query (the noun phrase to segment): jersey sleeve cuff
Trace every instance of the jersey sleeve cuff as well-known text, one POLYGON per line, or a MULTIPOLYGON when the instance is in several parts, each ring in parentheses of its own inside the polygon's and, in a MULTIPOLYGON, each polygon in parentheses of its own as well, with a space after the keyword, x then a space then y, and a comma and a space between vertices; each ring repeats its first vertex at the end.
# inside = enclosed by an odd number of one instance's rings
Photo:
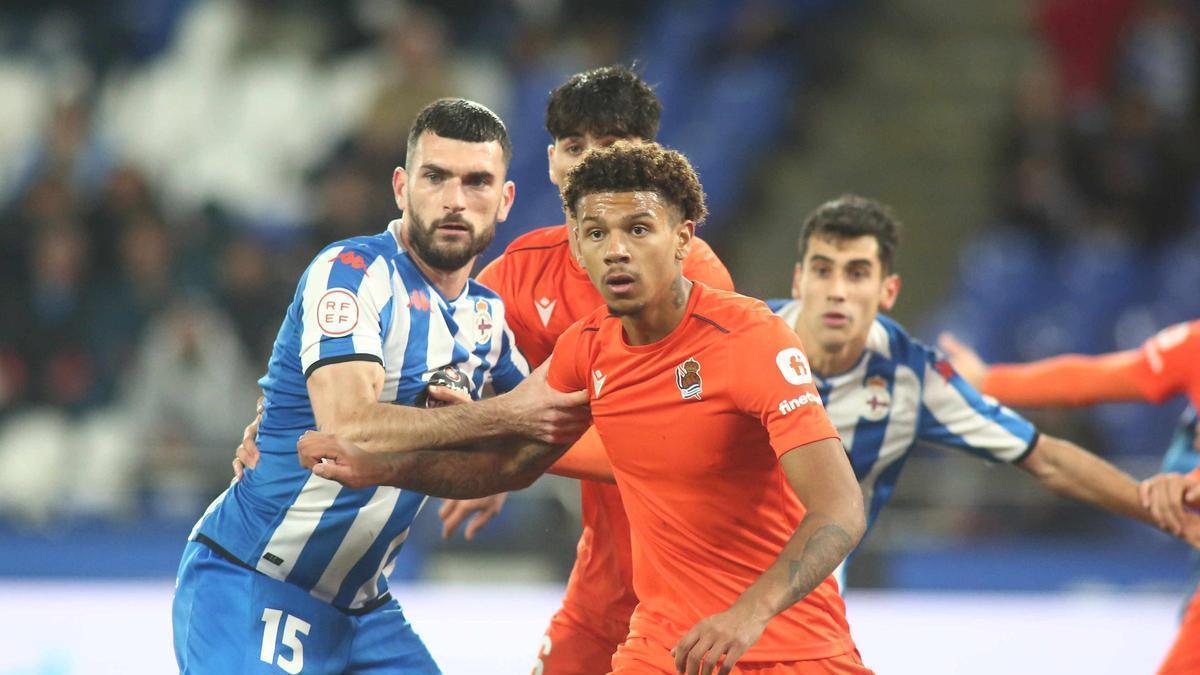
POLYGON ((328 357, 320 359, 312 363, 306 368, 304 373, 305 379, 309 378, 314 371, 323 366, 339 363, 355 361, 364 361, 375 362, 383 366, 382 358, 374 354, 356 353, 328 357))
POLYGON ((1035 430, 1033 435, 1026 448, 1009 463, 1016 465, 1024 461, 1033 451, 1039 442, 1041 434, 1040 431, 1035 430))

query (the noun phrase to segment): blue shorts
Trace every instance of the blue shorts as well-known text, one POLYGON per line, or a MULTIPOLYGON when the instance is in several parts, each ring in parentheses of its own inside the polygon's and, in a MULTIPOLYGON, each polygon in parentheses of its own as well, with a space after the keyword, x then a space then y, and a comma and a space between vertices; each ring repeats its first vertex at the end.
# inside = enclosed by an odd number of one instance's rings
POLYGON ((406 619, 395 598, 361 615, 349 615, 317 599, 299 587, 266 576, 237 565, 201 543, 189 542, 182 557, 173 604, 174 649, 181 674, 278 673, 391 673, 440 675, 440 670, 406 619))

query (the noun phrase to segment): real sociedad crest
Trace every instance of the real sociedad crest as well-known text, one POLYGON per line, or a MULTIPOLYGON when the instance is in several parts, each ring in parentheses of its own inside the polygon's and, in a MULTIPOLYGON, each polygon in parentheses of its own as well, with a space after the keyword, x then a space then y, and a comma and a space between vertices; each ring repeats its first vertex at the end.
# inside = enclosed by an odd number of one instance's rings
POLYGON ((677 386, 683 399, 693 399, 700 400, 702 391, 702 379, 699 372, 702 365, 694 357, 688 359, 675 368, 677 386))

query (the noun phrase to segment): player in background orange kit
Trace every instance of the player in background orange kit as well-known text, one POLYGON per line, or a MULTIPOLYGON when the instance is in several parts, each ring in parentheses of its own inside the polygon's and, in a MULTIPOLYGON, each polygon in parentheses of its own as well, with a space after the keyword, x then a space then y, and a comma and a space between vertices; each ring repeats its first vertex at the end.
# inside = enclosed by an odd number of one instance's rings
MULTIPOLYGON (((580 483, 583 528, 575 562, 560 609, 554 614, 544 638, 535 671, 543 675, 601 675, 609 670, 612 654, 624 640, 637 599, 632 587, 629 526, 616 485, 585 480, 580 483)), ((559 336, 574 322, 605 304, 576 258, 566 224, 537 229, 518 238, 477 276, 477 281, 497 292, 505 303, 507 322, 521 351, 533 368, 547 360, 559 336)), ((547 105, 546 128, 554 142, 547 147, 550 181, 561 188, 568 171, 594 149, 611 146, 616 141, 653 142, 658 131, 661 106, 650 86, 624 66, 609 66, 576 74, 552 92, 547 105)), ((732 280, 726 268, 703 241, 695 237, 682 264, 683 276, 714 288, 733 290, 732 280)), ((501 508, 504 494, 481 499, 445 503, 441 510, 446 536, 471 514, 476 514, 465 530, 468 538, 501 508)), ((593 430, 583 442, 598 443, 593 430)))
MULTIPOLYGON (((1141 348, 1095 356, 1065 355, 1025 364, 1000 364, 988 366, 975 352, 948 333, 939 342, 960 374, 983 392, 1009 405, 1028 407, 1059 406, 1080 406, 1119 401, 1148 401, 1157 403, 1183 393, 1191 402, 1164 459, 1163 471, 1191 472, 1187 477, 1179 473, 1163 473, 1139 484, 1143 505, 1165 518, 1170 518, 1171 507, 1184 498, 1193 507, 1200 506, 1200 470, 1196 451, 1200 449, 1196 410, 1200 409, 1200 320, 1168 327, 1145 342, 1141 348)), ((1200 673, 1200 594, 1193 594, 1174 644, 1159 671, 1159 675, 1180 675, 1200 673)))
POLYGON ((762 302, 685 279, 681 270, 704 212, 702 187, 684 156, 656 145, 619 144, 592 153, 570 172, 564 194, 583 265, 606 303, 562 334, 551 360, 550 385, 561 390, 589 389, 593 417, 623 499, 632 534, 634 586, 640 601, 631 619, 629 635, 612 659, 614 673, 728 672, 782 673, 866 673, 849 633, 837 585, 830 575, 857 543, 865 527, 862 499, 844 450, 816 392, 797 336, 762 302))

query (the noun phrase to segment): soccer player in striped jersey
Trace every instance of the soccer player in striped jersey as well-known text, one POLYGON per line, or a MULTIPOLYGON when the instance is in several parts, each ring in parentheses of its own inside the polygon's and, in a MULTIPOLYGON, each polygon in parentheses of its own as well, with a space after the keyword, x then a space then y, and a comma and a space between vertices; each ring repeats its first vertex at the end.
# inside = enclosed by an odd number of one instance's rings
POLYGON ((891 496, 904 463, 915 444, 922 442, 965 452, 993 462, 1012 464, 1026 471, 1051 491, 1160 527, 1195 544, 1200 543, 1200 517, 1185 517, 1178 503, 1170 515, 1154 513, 1140 502, 1137 482, 1105 461, 1070 442, 1041 433, 1019 414, 985 397, 958 374, 943 354, 912 339, 898 323, 880 314, 893 308, 902 285, 893 267, 901 227, 886 207, 858 196, 845 196, 819 206, 804 222, 799 241, 800 258, 793 275, 793 300, 773 302, 778 314, 791 324, 803 342, 821 396, 847 450, 866 502, 868 529, 891 496))
POLYGON ((404 215, 380 234, 340 241, 322 250, 304 273, 277 338, 262 386, 265 400, 256 440, 261 459, 211 505, 192 531, 180 567, 173 610, 176 658, 182 673, 319 672, 435 673, 439 670, 388 591, 386 578, 427 495, 393 487, 348 489, 300 466, 296 443, 305 431, 319 427, 357 440, 368 450, 403 450, 416 459, 453 462, 466 453, 485 460, 490 471, 482 482, 466 473, 434 487, 438 496, 473 497, 527 485, 561 453, 560 443, 578 435, 587 426, 586 397, 549 391, 542 373, 520 385, 528 370, 505 325, 505 310, 497 295, 468 278, 475 257, 487 244, 512 203, 515 187, 504 178, 512 150, 504 124, 489 109, 463 99, 443 99, 430 104, 418 115, 410 133, 405 167, 394 171, 393 190, 404 215), (432 375, 450 365, 465 375, 474 398, 488 381, 505 396, 428 411, 411 407, 432 375))
MULTIPOLYGON (((1197 432, 1197 411, 1200 407, 1200 319, 1165 328, 1135 349, 1099 355, 1064 355, 1025 364, 986 364, 972 349, 946 333, 939 342, 963 377, 983 392, 1010 405, 1034 407, 1055 406, 1081 406, 1120 401, 1146 401, 1158 403, 1184 393, 1190 401, 1164 457, 1161 471, 1167 472, 1141 482, 1143 504, 1168 519, 1174 518, 1174 510, 1183 499, 1194 505, 1200 489, 1200 436, 1197 432)), ((1193 592, 1175 641, 1159 671, 1159 675, 1181 675, 1200 672, 1200 595, 1193 592)))

